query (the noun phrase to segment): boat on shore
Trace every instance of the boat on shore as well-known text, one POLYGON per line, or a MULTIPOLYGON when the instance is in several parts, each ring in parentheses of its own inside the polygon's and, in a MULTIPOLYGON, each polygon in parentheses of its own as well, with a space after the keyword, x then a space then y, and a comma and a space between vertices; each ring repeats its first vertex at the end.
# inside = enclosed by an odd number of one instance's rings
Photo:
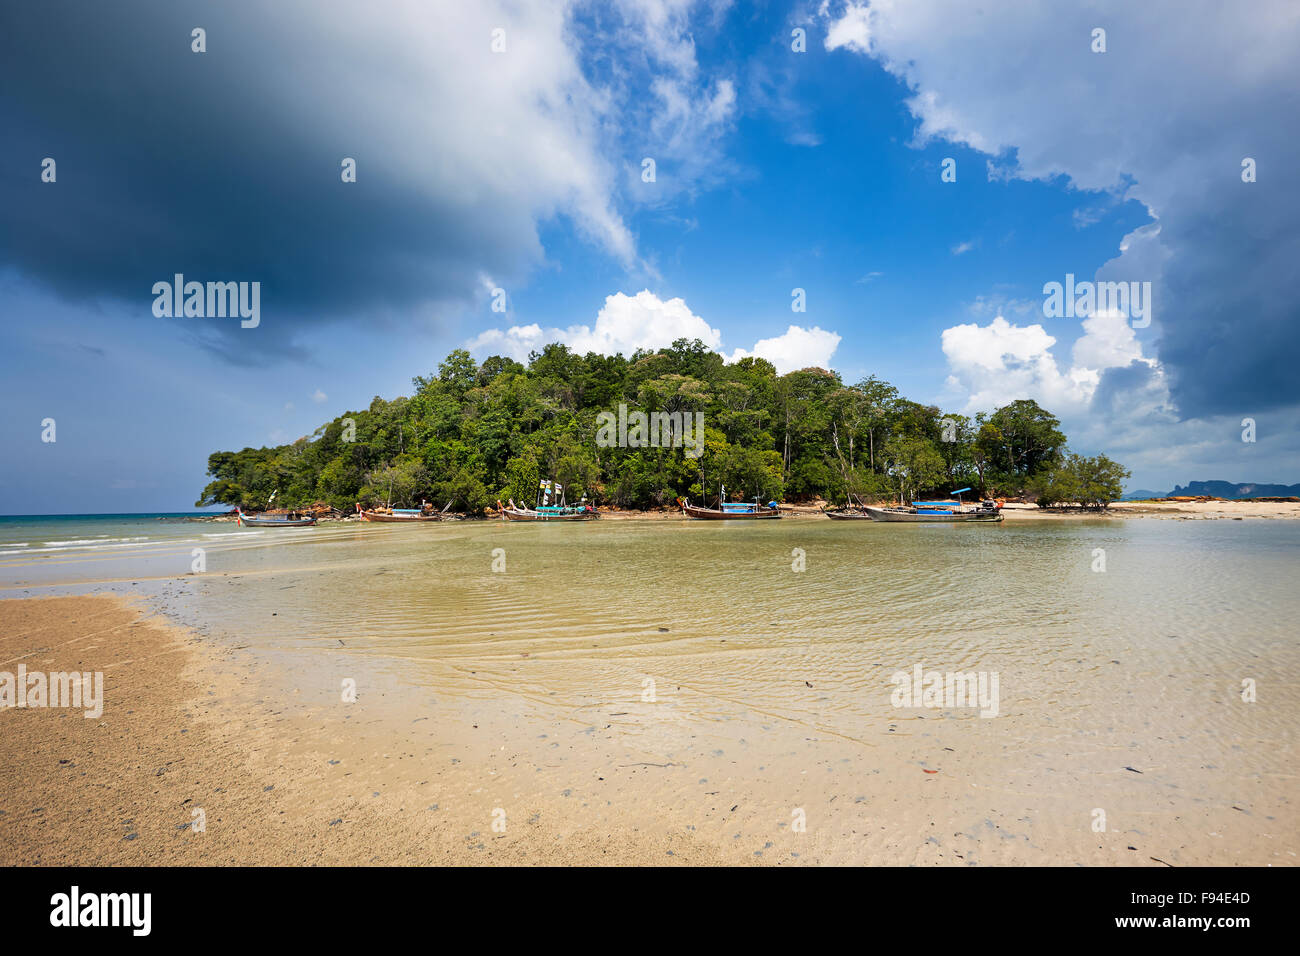
POLYGON ((730 502, 722 501, 719 508, 714 509, 692 505, 687 498, 679 498, 678 502, 687 518, 705 520, 773 519, 778 519, 782 516, 774 501, 766 506, 762 505, 757 502, 730 502))
POLYGON ((265 514, 253 516, 247 515, 242 512, 242 508, 236 508, 237 525, 242 526, 272 528, 310 527, 316 524, 317 520, 314 516, 296 517, 291 513, 271 515, 265 514))
POLYGON ((871 520, 871 515, 866 507, 845 506, 845 507, 834 509, 823 509, 823 513, 829 518, 836 520, 871 520))
POLYGON ((408 509, 364 510, 357 502, 356 509, 363 521, 385 523, 405 523, 434 522, 443 520, 445 514, 433 511, 431 505, 425 505, 420 509, 408 509))
POLYGON ((956 501, 918 501, 907 507, 866 507, 866 511, 873 521, 920 523, 949 522, 980 522, 991 523, 1000 522, 1005 519, 1001 512, 1002 500, 985 500, 976 505, 967 505, 962 502, 961 495, 972 490, 968 487, 952 492, 956 501))
POLYGON ((871 520, 865 501, 855 495, 851 495, 844 505, 832 508, 823 506, 822 513, 834 520, 871 520))
POLYGON ((963 511, 936 509, 899 508, 884 508, 868 507, 866 510, 872 521, 925 523, 940 522, 980 522, 991 523, 1000 522, 1005 519, 999 510, 972 509, 963 511))
POLYGON ((509 505, 503 505, 501 501, 497 502, 500 514, 506 521, 575 521, 596 519, 601 517, 594 507, 587 505, 568 506, 564 505, 543 505, 530 509, 517 506, 511 498, 509 505))
POLYGON ((511 497, 508 506, 497 500, 499 512, 505 521, 577 521, 598 519, 600 515, 594 507, 586 503, 586 496, 576 505, 568 506, 565 496, 563 486, 550 480, 544 480, 539 483, 537 500, 532 508, 517 505, 511 497), (556 503, 552 504, 552 498, 556 503))

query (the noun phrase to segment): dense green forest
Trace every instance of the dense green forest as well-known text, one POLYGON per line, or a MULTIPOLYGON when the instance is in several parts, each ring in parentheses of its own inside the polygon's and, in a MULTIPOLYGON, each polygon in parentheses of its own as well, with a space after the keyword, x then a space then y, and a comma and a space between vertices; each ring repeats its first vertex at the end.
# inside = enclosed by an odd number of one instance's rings
POLYGON ((557 343, 531 355, 528 365, 495 355, 478 364, 464 349, 452 352, 433 375, 415 377, 412 396, 373 400, 367 409, 347 412, 307 436, 284 446, 212 453, 199 507, 221 504, 263 509, 274 492, 276 506, 297 507, 320 501, 348 511, 354 503, 403 505, 454 500, 456 509, 475 513, 505 497, 532 503, 540 479, 553 478, 565 486, 570 502, 585 494, 597 503, 642 507, 671 504, 678 495, 714 499, 723 483, 732 497, 784 500, 909 499, 969 485, 989 495, 1037 494, 1042 500, 1103 506, 1120 495, 1127 472, 1104 456, 1083 458, 1069 453, 1057 418, 1028 399, 970 418, 907 400, 894 386, 873 376, 846 386, 835 372, 813 367, 781 375, 764 359, 747 358, 730 365, 699 341, 681 340, 664 349, 625 356, 577 355, 557 343), (617 412, 619 404, 645 412, 704 413, 703 451, 693 455, 682 447, 601 447, 596 440, 599 413, 617 412))

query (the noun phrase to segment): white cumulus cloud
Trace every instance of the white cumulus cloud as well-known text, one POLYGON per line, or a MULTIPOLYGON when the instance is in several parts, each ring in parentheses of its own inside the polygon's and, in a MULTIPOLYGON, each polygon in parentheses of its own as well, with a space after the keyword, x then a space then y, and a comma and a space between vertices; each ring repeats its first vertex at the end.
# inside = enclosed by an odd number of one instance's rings
POLYGON ((759 357, 771 362, 779 374, 809 367, 830 368, 830 360, 842 338, 839 334, 815 327, 807 329, 791 324, 785 333, 779 336, 759 340, 750 351, 740 348, 733 351, 728 361, 733 362, 749 356, 759 357))
MULTIPOLYGON (((824 43, 825 49, 831 51, 841 48, 846 48, 864 54, 870 53, 871 32, 870 19, 870 9, 866 3, 860 4, 850 0, 839 17, 830 24, 824 43)), ((829 3, 822 3, 821 16, 826 17, 829 10, 829 3)))
MULTIPOLYGON (((563 343, 576 353, 631 354, 639 349, 653 350, 668 346, 677 339, 699 340, 724 356, 722 333, 693 312, 680 296, 665 300, 646 289, 632 296, 620 292, 608 296, 593 325, 579 324, 561 328, 544 328, 537 323, 485 330, 465 345, 476 354, 502 354, 522 361, 549 342, 563 343)), ((807 329, 792 324, 782 335, 757 341, 751 349, 735 348, 727 361, 753 356, 767 359, 781 374, 808 366, 828 367, 841 338, 837 333, 815 327, 807 329)))
POLYGON ((1059 415, 1083 415, 1089 408, 1106 369, 1124 369, 1138 362, 1159 377, 1157 362, 1146 357, 1126 316, 1119 313, 1096 313, 1082 321, 1083 334, 1073 344, 1071 365, 1063 369, 1052 350, 1057 341, 1041 324, 1022 326, 1010 323, 1000 314, 984 327, 974 323, 952 326, 941 333, 942 348, 951 369, 946 385, 948 395, 964 402, 966 412, 986 411, 1020 398, 1031 398, 1059 415))

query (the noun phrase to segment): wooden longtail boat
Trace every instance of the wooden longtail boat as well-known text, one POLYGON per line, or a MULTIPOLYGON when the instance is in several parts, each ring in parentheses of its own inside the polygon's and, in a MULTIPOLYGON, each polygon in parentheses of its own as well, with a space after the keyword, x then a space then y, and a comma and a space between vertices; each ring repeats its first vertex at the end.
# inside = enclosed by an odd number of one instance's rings
POLYGON ((303 527, 314 526, 317 522, 316 517, 308 517, 294 518, 287 516, 249 516, 244 514, 241 509, 237 509, 237 524, 240 526, 282 528, 303 527))
POLYGON ((979 522, 990 523, 1001 522, 1004 518, 1000 511, 993 509, 975 509, 962 511, 937 509, 891 508, 883 508, 867 507, 867 512, 873 521, 922 523, 943 522, 979 522))
POLYGON ((914 501, 910 507, 884 508, 866 508, 872 520, 889 522, 929 523, 936 522, 981 522, 992 523, 1002 521, 1001 501, 986 500, 978 505, 964 505, 960 495, 973 489, 966 487, 952 492, 956 497, 956 501, 914 501))
POLYGON ((503 519, 509 521, 577 521, 597 519, 601 516, 594 507, 587 504, 585 493, 579 505, 569 506, 565 497, 564 487, 558 482, 547 479, 539 481, 537 496, 533 509, 516 505, 512 497, 507 508, 498 498, 497 503, 503 519), (551 505, 553 499, 557 502, 551 505))
POLYGON ((828 517, 835 520, 870 520, 870 516, 867 512, 865 502, 855 495, 850 495, 850 499, 842 506, 833 508, 823 507, 822 511, 828 517), (852 499, 856 498, 856 504, 852 499))
POLYGON ((871 520, 871 516, 865 508, 851 507, 847 507, 836 509, 823 509, 823 513, 829 518, 836 520, 871 520))
POLYGON ((503 505, 499 499, 497 502, 502 518, 508 521, 577 521, 598 519, 600 515, 594 507, 587 505, 568 506, 564 505, 549 506, 544 505, 531 509, 518 507, 511 498, 509 506, 503 505))
POLYGON ((754 502, 722 502, 720 508, 712 509, 691 505, 687 498, 679 498, 678 502, 687 518, 706 520, 765 519, 778 519, 782 517, 781 512, 774 505, 764 506, 754 502))
POLYGON ((441 513, 420 509, 391 509, 387 512, 375 511, 369 511, 362 509, 358 503, 356 507, 363 520, 368 522, 393 523, 405 523, 434 522, 442 520, 445 516, 441 513))

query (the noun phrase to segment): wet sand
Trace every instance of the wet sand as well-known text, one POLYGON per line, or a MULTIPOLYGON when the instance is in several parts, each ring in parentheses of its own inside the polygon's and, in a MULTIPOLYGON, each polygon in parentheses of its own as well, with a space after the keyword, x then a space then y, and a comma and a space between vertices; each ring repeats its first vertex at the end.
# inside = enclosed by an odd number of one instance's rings
POLYGON ((99 719, 85 719, 81 711, 5 708, 0 714, 0 865, 140 865, 491 864, 505 865, 717 863, 720 855, 685 832, 644 831, 621 825, 600 825, 569 833, 550 824, 542 803, 521 804, 490 784, 495 772, 481 746, 459 747, 412 733, 402 737, 346 726, 354 715, 331 721, 294 700, 267 697, 251 660, 235 649, 219 651, 134 604, 112 597, 0 600, 0 670, 97 670, 105 674, 105 711, 99 719), (493 832, 493 811, 502 802, 508 809, 504 832, 493 832))
MULTIPOLYGON (((845 689, 825 682, 812 645, 783 657, 774 674, 798 709, 782 717, 699 681, 700 656, 662 665, 657 702, 616 700, 595 685, 600 674, 563 659, 531 660, 529 653, 488 654, 473 666, 478 695, 448 703, 436 685, 396 692, 353 661, 293 669, 254 649, 201 638, 117 597, 0 600, 0 670, 103 670, 105 715, 88 721, 78 711, 0 710, 0 865, 368 864, 695 864, 1086 865, 1295 864, 1296 815, 1288 796, 1295 776, 1284 767, 1262 766, 1258 745, 1228 723, 1220 731, 1248 748, 1221 746, 1226 766, 1171 765, 1169 740, 1107 726, 1134 703, 1124 683, 1104 685, 1094 701, 1102 720, 1095 729, 1026 713, 1014 702, 1001 720, 944 719, 936 712, 899 712, 847 734, 818 712, 845 689), (531 687, 568 686, 563 699, 530 709, 531 687), (355 674, 361 689, 356 703, 339 703, 337 674, 355 674), (579 674, 551 684, 525 676, 545 669, 579 674), (1106 833, 1091 829, 1098 807, 1111 815, 1106 833), (195 808, 205 811, 204 831, 195 831, 195 808)), ((1215 707, 1235 713, 1231 695, 1213 694, 1215 707)))

